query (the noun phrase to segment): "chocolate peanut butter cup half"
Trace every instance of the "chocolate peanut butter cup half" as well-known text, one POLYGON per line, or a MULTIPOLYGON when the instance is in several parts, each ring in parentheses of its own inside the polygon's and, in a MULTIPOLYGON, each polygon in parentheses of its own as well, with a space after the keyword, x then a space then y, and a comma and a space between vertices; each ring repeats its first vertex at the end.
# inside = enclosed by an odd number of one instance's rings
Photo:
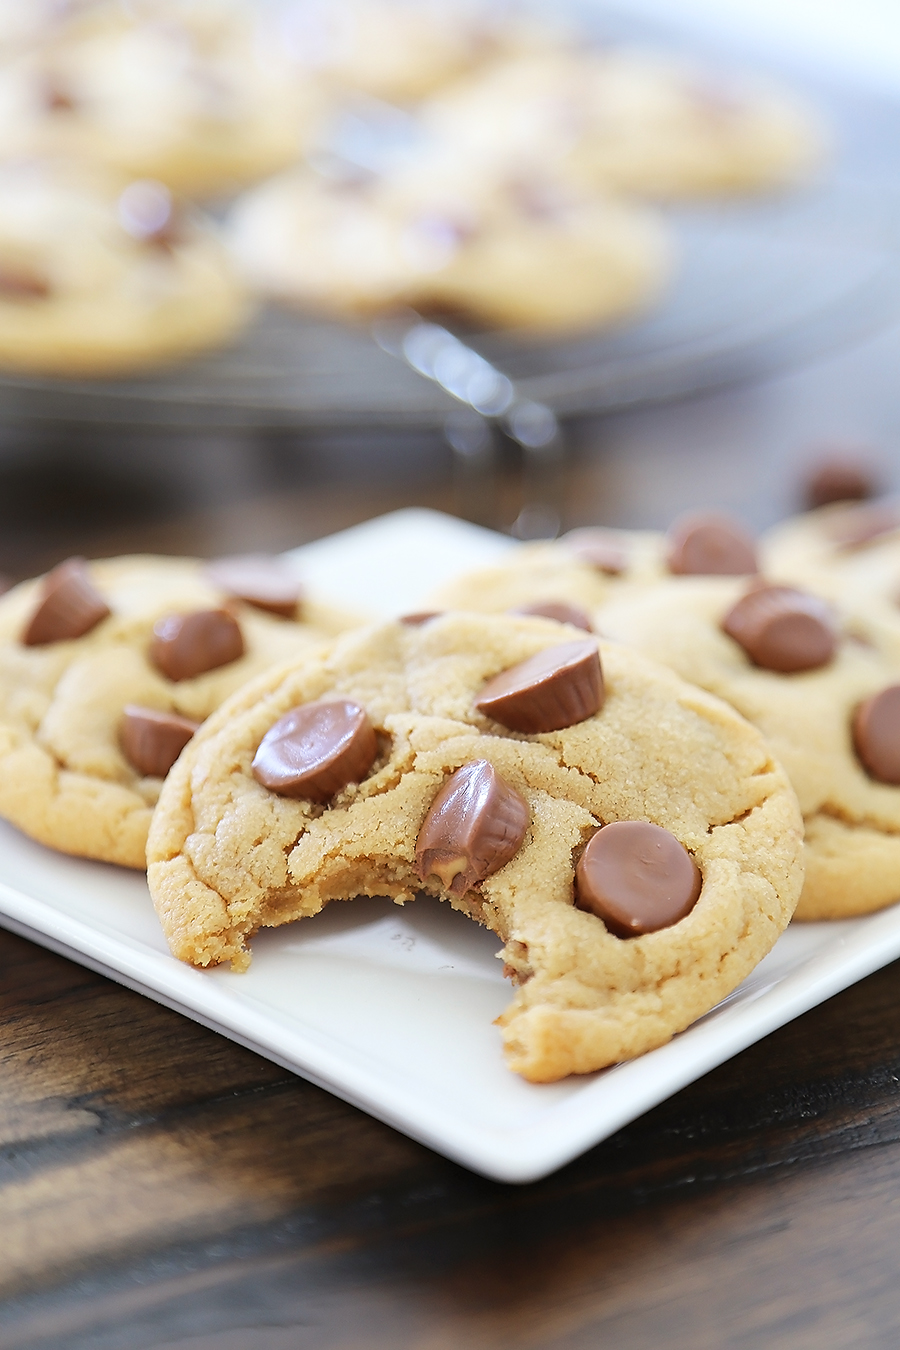
POLYGON ((738 643, 757 666, 779 673, 793 673, 815 669, 825 665, 833 658, 838 645, 838 633, 830 607, 819 597, 792 587, 763 585, 753 588, 732 607, 722 621, 722 629, 738 643))
POLYGON ((900 685, 892 685, 864 701, 855 712, 852 726, 854 746, 858 758, 870 776, 880 782, 896 786, 900 785, 900 685))
POLYGON ((616 540, 605 535, 602 531, 586 527, 569 532, 561 542, 577 560, 604 574, 611 576, 619 576, 626 572, 628 565, 628 556, 625 550, 616 540))
POLYGON ((807 472, 804 485, 804 501, 807 509, 813 510, 839 502, 864 501, 875 496, 879 490, 878 475, 871 461, 864 451, 847 448, 825 450, 807 472))
POLYGON ((488 760, 477 760, 464 765, 453 774, 440 790, 431 805, 418 835, 416 846, 416 866, 422 882, 435 874, 445 889, 459 896, 507 864, 521 847, 530 822, 529 808, 521 795, 503 778, 488 760))
POLYGON ((526 660, 499 673, 487 682, 475 701, 475 708, 511 730, 531 734, 559 730, 583 721, 597 713, 603 704, 605 694, 598 650, 595 642, 585 640, 566 643, 543 650, 526 660))
POLYGON ((0 262, 0 300, 11 301, 31 301, 48 299, 51 294, 51 286, 46 277, 34 271, 0 262))
POLYGON ((240 626, 232 614, 222 608, 170 615, 158 621, 154 626, 154 637, 149 650, 150 660, 163 675, 173 681, 188 679, 233 662, 243 655, 245 648, 240 626))
POLYGON ((293 709, 278 720, 263 737, 252 763, 252 774, 263 787, 284 796, 326 802, 351 782, 360 782, 368 773, 377 755, 377 739, 365 709, 350 698, 303 704, 293 709))
POLYGON ((691 856, 675 836, 660 826, 644 821, 613 822, 602 828, 592 837, 581 856, 576 871, 576 905, 600 918, 614 935, 625 938, 651 933, 678 923, 693 909, 702 889, 702 875, 691 856))
POLYGON ((755 542, 750 534, 739 521, 723 513, 690 513, 676 521, 669 530, 666 540, 666 558, 670 571, 678 575, 743 575, 756 574, 758 567, 755 542))
POLYGON ((282 559, 268 555, 235 555, 214 560, 207 564, 204 570, 209 581, 228 595, 262 610, 288 618, 295 617, 302 594, 302 587, 290 568, 282 559))
POLYGON ((39 646, 63 640, 78 639, 91 631, 110 614, 110 609, 93 584, 84 560, 80 558, 71 558, 54 568, 45 578, 37 605, 21 639, 25 646, 39 646))
POLYGON ((578 606, 565 601, 545 600, 535 602, 514 608, 508 612, 513 614, 548 618, 554 621, 576 627, 588 632, 593 632, 591 620, 585 610, 578 606))
POLYGON ((193 736, 200 723, 175 713, 129 704, 124 710, 119 732, 120 744, 126 759, 141 775, 151 777, 165 777, 184 747, 193 736))

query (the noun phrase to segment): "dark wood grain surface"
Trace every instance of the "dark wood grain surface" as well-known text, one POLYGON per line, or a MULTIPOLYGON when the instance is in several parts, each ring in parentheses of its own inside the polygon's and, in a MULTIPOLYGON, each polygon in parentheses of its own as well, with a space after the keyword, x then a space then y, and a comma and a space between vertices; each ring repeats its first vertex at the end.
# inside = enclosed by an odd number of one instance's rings
MULTIPOLYGON (((476 1177, 301 1080, 185 1019, 10 934, 0 933, 0 1347, 64 1350, 453 1350, 640 1349, 822 1350, 900 1345, 900 967, 888 967, 743 1053, 544 1182, 511 1188, 476 1177)), ((21 437, 0 442, 0 563, 21 576, 77 548, 92 554, 135 548, 202 551, 294 544, 396 505, 454 505, 449 457, 428 438, 272 443, 198 442, 187 465, 184 446, 21 437)), ((566 521, 660 525, 689 504, 729 505, 759 527, 791 508, 803 462, 817 441, 850 438, 872 444, 890 485, 900 483, 900 328, 799 374, 668 408, 626 414, 575 429, 566 521)), ((517 512, 515 473, 500 483, 497 518, 507 524, 517 512)))

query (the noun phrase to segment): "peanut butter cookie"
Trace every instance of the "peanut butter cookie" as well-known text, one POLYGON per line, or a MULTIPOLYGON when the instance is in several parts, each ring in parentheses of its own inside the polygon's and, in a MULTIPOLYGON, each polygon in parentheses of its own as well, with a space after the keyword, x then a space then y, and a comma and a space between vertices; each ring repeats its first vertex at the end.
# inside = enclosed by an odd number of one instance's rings
POLYGON ((222 706, 188 745, 163 786, 147 846, 151 893, 173 953, 199 966, 249 963, 248 942, 257 930, 317 914, 329 900, 384 894, 403 904, 422 891, 438 896, 500 936, 505 970, 517 987, 512 1004, 499 1020, 510 1067, 535 1082, 588 1072, 661 1045, 725 997, 770 949, 792 915, 802 881, 800 816, 794 795, 760 735, 728 706, 630 651, 544 619, 456 613, 358 630, 260 677, 222 706))
POLYGON ((900 712, 894 692, 900 677, 895 638, 875 620, 805 589, 720 578, 694 578, 663 582, 600 607, 595 620, 604 633, 673 668, 681 676, 728 701, 763 733, 795 788, 805 818, 805 884, 796 917, 806 919, 840 918, 876 910, 900 898, 900 757, 894 766, 895 746, 900 748, 900 712))
POLYGON ((280 564, 259 560, 227 560, 206 567, 195 559, 133 556, 92 563, 72 559, 41 579, 25 582, 0 599, 0 814, 32 837, 61 851, 142 868, 150 817, 165 773, 197 726, 236 688, 273 663, 312 648, 350 623, 350 619, 300 595, 300 587, 280 564), (292 584, 291 617, 285 617, 292 584))

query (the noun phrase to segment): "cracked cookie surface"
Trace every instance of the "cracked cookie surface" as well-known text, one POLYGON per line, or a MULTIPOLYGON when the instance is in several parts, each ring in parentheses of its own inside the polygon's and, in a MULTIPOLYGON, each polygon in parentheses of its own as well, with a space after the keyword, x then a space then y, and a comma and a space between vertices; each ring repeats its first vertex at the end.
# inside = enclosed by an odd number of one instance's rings
POLYGON ((231 601, 205 578, 200 561, 137 555, 88 564, 91 581, 112 612, 82 637, 28 646, 21 641, 40 598, 42 580, 23 582, 0 600, 0 815, 40 842, 65 852, 143 869, 148 826, 162 779, 137 773, 123 754, 119 737, 124 705, 132 703, 202 721, 244 682, 273 663, 316 646, 350 624, 350 618, 312 601, 302 601, 302 623, 274 617, 248 605, 231 601), (227 604, 231 607, 243 634, 245 653, 238 659, 185 680, 169 680, 147 659, 155 622, 164 616, 227 604))
POLYGON ((891 634, 884 634, 872 620, 836 605, 839 639, 834 657, 818 668, 787 674, 759 668, 722 628, 722 621, 746 589, 746 583, 731 579, 691 578, 659 584, 623 601, 612 601, 596 612, 598 626, 610 636, 673 668, 682 677, 725 699, 763 732, 795 788, 805 820, 805 884, 796 917, 806 919, 840 918, 876 910, 900 898, 900 787, 873 780, 854 751, 852 719, 861 702, 900 681, 900 671, 891 634))
POLYGON ((392 623, 347 634, 317 653, 262 675, 222 706, 187 747, 163 787, 147 847, 151 893, 172 951, 201 967, 230 960, 238 970, 249 961, 247 942, 258 929, 314 915, 330 900, 384 894, 403 904, 424 889, 499 934, 505 968, 518 988, 500 1021, 509 1065, 535 1082, 591 1071, 662 1044, 724 998, 767 953, 791 917, 802 884, 801 821, 793 791, 759 734, 728 706, 625 648, 600 643, 606 694, 599 712, 561 730, 529 735, 513 733, 475 709, 474 702, 488 678, 584 632, 544 620, 455 613, 414 626, 392 623), (671 832, 691 854, 703 876, 701 896, 686 917, 666 928, 624 941, 574 903, 574 871, 580 852, 602 824, 646 820, 671 832), (416 869, 417 839, 438 793, 458 768, 486 760, 527 803, 529 826, 512 859, 460 896, 431 873, 422 884, 416 869), (363 706, 378 736, 378 752, 369 774, 324 805, 277 795, 255 779, 250 768, 264 735, 298 704, 348 698, 363 706))

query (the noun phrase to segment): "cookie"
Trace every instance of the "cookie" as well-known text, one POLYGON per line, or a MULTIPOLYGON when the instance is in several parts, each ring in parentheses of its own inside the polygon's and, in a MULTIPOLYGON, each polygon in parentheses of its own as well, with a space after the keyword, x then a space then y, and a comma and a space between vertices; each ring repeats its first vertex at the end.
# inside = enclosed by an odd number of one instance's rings
POLYGON ((122 179, 151 178, 192 199, 202 199, 229 194, 293 163, 303 148, 306 133, 319 115, 321 97, 311 81, 300 79, 261 28, 252 7, 236 3, 180 3, 176 0, 163 0, 148 7, 116 7, 119 21, 68 31, 0 70, 0 145, 6 153, 75 158, 102 165, 122 179))
POLYGON ((805 820, 806 878, 796 917, 806 919, 840 918, 877 910, 900 898, 900 776, 891 777, 880 762, 892 743, 891 698, 873 722, 862 711, 872 699, 900 682, 900 662, 892 642, 872 620, 864 625, 857 614, 805 590, 726 579, 697 577, 668 581, 607 602, 594 615, 600 631, 673 668, 679 675, 726 700, 762 732, 795 788, 805 820))
POLYGON ((726 996, 768 951, 790 918, 801 886, 800 818, 794 795, 759 734, 731 709, 625 648, 599 643, 582 631, 542 620, 457 613, 413 624, 389 623, 341 637, 327 648, 265 675, 231 698, 191 741, 164 784, 148 841, 148 874, 154 902, 173 953, 201 967, 227 961, 242 970, 254 931, 316 914, 330 900, 382 894, 404 904, 424 889, 497 933, 516 997, 499 1021, 510 1067, 535 1082, 591 1071, 660 1045, 726 996))
POLYGON ((588 527, 576 529, 554 542, 522 545, 499 564, 460 576, 436 592, 428 602, 436 609, 468 609, 487 612, 522 611, 546 612, 547 604, 567 604, 584 609, 590 622, 591 611, 614 595, 622 584, 647 584, 674 574, 753 574, 758 568, 754 541, 738 520, 719 512, 693 512, 676 520, 668 533, 588 527))
POLYGON ((422 111, 424 121, 434 135, 483 163, 486 157, 516 173, 531 163, 550 163, 582 185, 656 198, 676 198, 756 192, 792 182, 809 172, 821 156, 821 137, 812 115, 785 95, 758 84, 721 80, 671 59, 636 50, 574 51, 557 47, 498 62, 441 93, 422 111))
MULTIPOLYGON (((272 610, 280 595, 260 592, 259 563, 254 578, 210 575, 198 560, 135 556, 96 562, 63 564, 46 578, 21 583, 0 600, 0 814, 32 837, 60 851, 143 868, 148 825, 164 774, 193 730, 242 683, 277 661, 311 649, 350 623, 350 619, 308 598, 294 604, 295 620, 277 616, 272 610)), ((284 577, 279 602, 285 606, 284 577)))
POLYGON ((63 5, 56 0, 0 0, 0 56, 7 60, 57 41, 67 34, 105 27, 121 20, 121 10, 107 0, 67 0, 63 5))
POLYGON ((760 541, 766 567, 772 574, 848 592, 852 598, 862 599, 867 595, 876 595, 895 601, 900 597, 900 503, 890 498, 864 502, 835 502, 788 519, 771 528, 760 541))
POLYGON ((232 212, 229 235, 236 258, 249 282, 264 294, 316 311, 360 317, 405 304, 424 310, 451 310, 480 325, 540 332, 571 331, 607 323, 643 307, 660 290, 669 272, 669 246, 658 220, 635 208, 613 201, 593 201, 567 190, 543 200, 506 188, 474 189, 464 198, 410 189, 408 170, 401 181, 389 178, 329 180, 305 168, 281 175, 244 196, 232 212))
POLYGON ((336 89, 362 93, 376 99, 402 104, 414 102, 484 59, 496 39, 494 29, 483 9, 465 4, 418 4, 411 0, 332 0, 326 5, 296 0, 283 8, 282 29, 291 52, 303 72, 323 80, 336 89))
POLYGON ((16 161, 0 166, 0 367, 31 373, 70 376, 117 374, 167 360, 229 340, 249 317, 249 303, 222 244, 205 219, 178 207, 161 184, 140 181, 121 188, 104 176, 47 162, 16 161))

